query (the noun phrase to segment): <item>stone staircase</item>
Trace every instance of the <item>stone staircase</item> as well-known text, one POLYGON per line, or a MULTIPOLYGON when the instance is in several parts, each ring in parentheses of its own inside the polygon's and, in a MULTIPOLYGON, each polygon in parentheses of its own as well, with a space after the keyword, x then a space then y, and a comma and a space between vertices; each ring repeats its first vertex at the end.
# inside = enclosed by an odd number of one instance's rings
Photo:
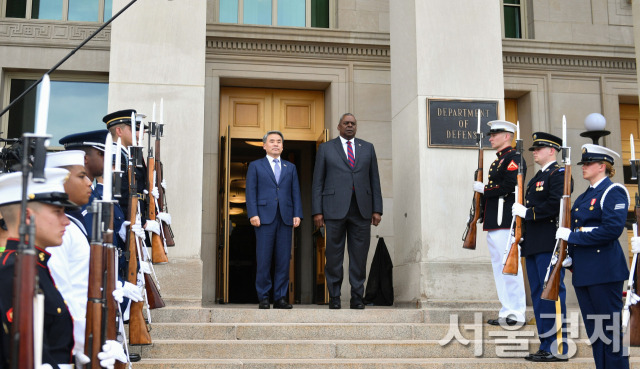
MULTIPOLYGON (((424 308, 370 307, 363 311, 345 309, 329 310, 327 306, 309 305, 297 305, 291 310, 260 310, 254 305, 219 305, 204 307, 169 301, 167 307, 152 311, 153 328, 152 333, 153 345, 131 348, 142 355, 143 361, 134 364, 133 368, 183 368, 188 369, 221 368, 266 369, 307 368, 329 369, 348 368, 368 369, 389 368, 470 368, 510 369, 515 368, 563 368, 574 369, 595 368, 577 310, 571 310, 577 324, 570 326, 571 349, 576 352, 568 363, 532 363, 521 358, 538 348, 535 326, 527 325, 518 329, 495 327, 482 323, 494 315, 497 308, 491 304, 465 303, 435 303, 424 308)), ((640 368, 640 350, 631 348, 631 368, 640 368)))

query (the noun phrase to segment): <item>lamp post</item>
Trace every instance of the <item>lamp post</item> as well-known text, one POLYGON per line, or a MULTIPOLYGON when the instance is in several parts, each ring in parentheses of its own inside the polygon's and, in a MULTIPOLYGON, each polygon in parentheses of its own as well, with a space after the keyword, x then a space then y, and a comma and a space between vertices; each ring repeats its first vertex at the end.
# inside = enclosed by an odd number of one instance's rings
POLYGON ((612 132, 605 130, 606 123, 606 119, 602 114, 598 113, 590 113, 585 119, 585 127, 587 131, 580 133, 580 137, 588 137, 592 139, 593 143, 597 145, 600 138, 608 135, 612 132))

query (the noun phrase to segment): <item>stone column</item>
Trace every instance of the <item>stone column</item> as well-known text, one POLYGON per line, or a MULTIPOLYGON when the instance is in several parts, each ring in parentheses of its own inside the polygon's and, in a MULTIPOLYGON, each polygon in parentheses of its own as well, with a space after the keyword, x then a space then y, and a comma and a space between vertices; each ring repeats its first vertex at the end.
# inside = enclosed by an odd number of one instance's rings
MULTIPOLYGON (((162 97, 164 101, 164 117, 165 127, 161 157, 164 164, 169 210, 173 218, 172 228, 175 234, 176 246, 169 249, 169 265, 156 265, 164 299, 175 298, 201 300, 202 292, 201 232, 203 164, 204 100, 206 29, 206 0, 156 0, 136 2, 112 24, 109 83, 109 111, 133 108, 151 118, 153 101, 158 108, 162 97)), ((113 9, 114 14, 127 4, 129 0, 114 0, 113 9)), ((155 118, 159 119, 159 109, 155 118)))
MULTIPOLYGON (((430 301, 497 300, 486 242, 486 236, 479 225, 477 250, 463 250, 461 240, 471 203, 473 175, 477 165, 477 150, 427 148, 427 98, 452 99, 499 100, 498 116, 504 117, 504 96, 500 2, 491 0, 394 0, 390 6, 393 161, 395 249, 394 256, 394 286, 397 301, 420 306, 430 301)), ((493 149, 485 152, 485 169, 495 157, 493 149)))

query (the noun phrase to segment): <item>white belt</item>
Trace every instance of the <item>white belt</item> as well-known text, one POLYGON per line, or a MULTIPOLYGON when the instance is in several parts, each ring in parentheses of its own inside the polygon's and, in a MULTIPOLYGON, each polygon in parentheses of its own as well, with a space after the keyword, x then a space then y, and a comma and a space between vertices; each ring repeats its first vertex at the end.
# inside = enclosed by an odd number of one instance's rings
POLYGON ((590 232, 598 228, 599 227, 580 227, 575 229, 576 232, 590 232))

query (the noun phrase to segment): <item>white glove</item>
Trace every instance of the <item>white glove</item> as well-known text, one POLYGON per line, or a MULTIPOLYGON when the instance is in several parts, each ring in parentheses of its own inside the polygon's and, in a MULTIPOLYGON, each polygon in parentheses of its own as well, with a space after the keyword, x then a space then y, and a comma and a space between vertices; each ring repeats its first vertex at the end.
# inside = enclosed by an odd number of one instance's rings
POLYGON ((143 192, 143 194, 148 195, 149 193, 147 189, 144 189, 143 192))
POLYGON ((571 230, 567 228, 561 227, 559 227, 556 233, 556 239, 561 239, 567 241, 571 233, 571 230))
POLYGON ((159 194, 158 189, 157 187, 153 187, 152 191, 151 192, 154 198, 158 199, 159 198, 159 194))
POLYGON ((108 340, 102 347, 103 351, 97 354, 97 356, 100 361, 100 367, 112 369, 114 368, 115 360, 125 363, 128 361, 123 348, 122 344, 116 341, 112 340, 108 340))
POLYGON ((141 261, 140 264, 140 271, 143 273, 147 274, 151 274, 151 269, 148 262, 144 261, 141 261))
POLYGON ((157 221, 153 220, 147 220, 144 227, 146 231, 152 232, 158 235, 160 235, 160 225, 157 221))
POLYGON ((80 367, 80 368, 84 365, 90 363, 91 359, 83 353, 81 352, 74 352, 75 359, 76 363, 76 367, 80 367))
POLYGON ((632 249, 631 247, 631 249, 632 253, 636 254, 640 253, 640 237, 635 237, 635 236, 631 238, 632 249))
POLYGON ((166 185, 167 187, 166 183, 166 180, 163 178, 162 182, 161 180, 161 186, 164 187, 162 188, 166 190, 166 185))
POLYGON ((45 363, 41 364, 38 368, 39 369, 53 369, 53 368, 50 364, 45 363))
POLYGON ((484 193, 484 185, 483 183, 478 181, 474 181, 473 186, 473 190, 482 194, 484 193))
POLYGON ((124 221, 118 232, 119 237, 124 241, 126 241, 127 235, 127 230, 126 228, 132 223, 129 221, 124 221))
POLYGON ((143 297, 142 296, 142 292, 141 288, 135 285, 125 281, 123 286, 119 280, 116 284, 116 288, 113 292, 114 299, 119 303, 123 303, 123 297, 127 297, 133 301, 136 302, 142 301, 143 297))
POLYGON ((119 283, 116 283, 116 287, 117 286, 112 293, 113 296, 115 301, 119 304, 122 304, 124 300, 123 299, 124 294, 123 290, 119 285, 119 283))
POLYGON ((630 304, 633 305, 638 304, 636 303, 640 302, 640 296, 639 296, 635 293, 631 291, 629 291, 630 295, 629 296, 630 304))
POLYGON ((512 216, 517 216, 521 218, 525 218, 527 209, 524 205, 518 203, 514 203, 512 206, 512 216))
POLYGON ((134 223, 136 224, 131 225, 131 231, 133 231, 136 235, 138 237, 143 239, 145 238, 145 234, 143 229, 141 225, 138 223, 134 223))
POLYGON ((572 265, 572 258, 568 255, 566 255, 565 259, 562 264, 563 267, 566 268, 570 268, 572 265))
POLYGON ((169 225, 171 225, 171 215, 168 213, 164 212, 160 212, 156 214, 156 218, 169 225))

